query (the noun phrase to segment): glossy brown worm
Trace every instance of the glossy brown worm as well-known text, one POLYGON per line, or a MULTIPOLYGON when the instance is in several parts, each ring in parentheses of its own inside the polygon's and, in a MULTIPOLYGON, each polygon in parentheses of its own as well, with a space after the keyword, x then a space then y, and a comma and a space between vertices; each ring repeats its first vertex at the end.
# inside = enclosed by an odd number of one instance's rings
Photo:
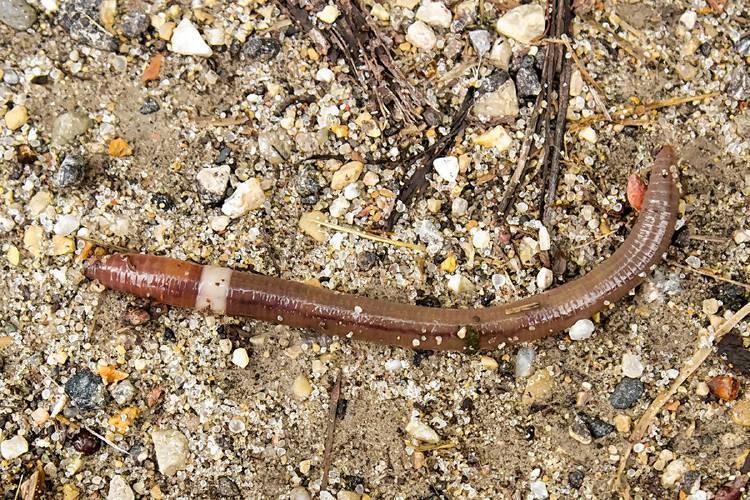
POLYGON ((642 209, 629 236, 612 256, 583 277, 543 293, 508 304, 479 309, 430 308, 396 303, 337 292, 292 281, 164 257, 139 254, 115 254, 88 260, 83 271, 88 278, 97 280, 108 288, 155 300, 161 303, 235 316, 245 316, 261 320, 384 344, 423 349, 469 351, 494 348, 502 343, 534 340, 560 331, 604 308, 625 295, 640 282, 662 257, 669 246, 677 218, 679 197, 677 185, 676 155, 671 146, 664 146, 655 160, 642 209))

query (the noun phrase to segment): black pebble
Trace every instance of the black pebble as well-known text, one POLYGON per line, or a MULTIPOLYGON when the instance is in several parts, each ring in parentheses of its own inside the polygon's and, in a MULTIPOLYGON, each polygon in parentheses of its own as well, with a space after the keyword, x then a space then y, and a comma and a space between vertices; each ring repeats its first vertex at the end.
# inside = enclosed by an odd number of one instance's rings
POLYGON ((579 489, 583 484, 584 478, 585 480, 585 475, 582 471, 578 470, 574 470, 569 473, 568 478, 568 482, 571 487, 575 489, 579 489))
POLYGON ((344 416, 345 417, 348 406, 348 401, 349 400, 342 398, 337 402, 336 413, 336 418, 339 420, 343 420, 344 416))
POLYGON ((281 48, 281 45, 279 41, 273 38, 267 37, 252 37, 243 44, 241 51, 242 54, 251 59, 258 60, 265 62, 272 60, 279 52, 281 48))
POLYGON ((638 379, 624 377, 617 385, 610 397, 610 401, 613 407, 617 409, 627 409, 633 407, 644 393, 644 384, 638 379))
POLYGON ((492 92, 496 90, 504 83, 510 78, 506 71, 499 70, 494 72, 482 81, 480 90, 484 93, 487 92, 492 92))
POLYGON ((87 368, 85 368, 76 372, 65 384, 65 393, 69 396, 76 407, 82 410, 91 410, 101 408, 104 404, 106 399, 106 395, 101 377, 95 374, 87 368))
POLYGON ((615 427, 597 417, 593 417, 583 413, 579 413, 578 416, 587 426, 591 435, 594 439, 598 439, 607 436, 615 431, 615 427))
POLYGON ((221 476, 223 477, 218 478, 215 485, 215 493, 218 497, 227 498, 231 498, 238 497, 242 494, 240 490, 233 480, 225 476, 221 476))
POLYGON ((725 308, 733 311, 737 311, 743 307, 750 299, 750 294, 745 292, 745 288, 732 284, 720 284, 713 288, 713 295, 719 300, 720 300, 725 308))
POLYGON ((72 445, 75 450, 85 455, 91 455, 97 452, 101 448, 101 443, 99 439, 86 429, 82 429, 72 437, 72 445))
POLYGON ((376 253, 371 251, 364 251, 358 255, 357 260, 358 268, 363 271, 369 271, 379 263, 379 259, 376 253))
POLYGON ((152 203, 158 207, 159 209, 168 211, 175 208, 175 204, 173 200, 169 195, 162 193, 155 193, 152 197, 152 203))
POLYGON ((142 105, 139 110, 140 113, 145 115, 154 113, 160 110, 160 106, 158 102, 152 97, 147 97, 142 105))

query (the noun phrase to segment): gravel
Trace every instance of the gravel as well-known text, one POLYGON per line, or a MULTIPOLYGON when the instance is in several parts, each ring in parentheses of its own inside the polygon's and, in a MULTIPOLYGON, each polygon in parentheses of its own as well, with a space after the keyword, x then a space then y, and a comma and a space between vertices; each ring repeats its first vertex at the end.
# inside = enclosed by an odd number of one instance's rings
POLYGON ((106 404, 107 394, 100 376, 95 374, 87 368, 83 368, 76 371, 65 384, 65 392, 70 398, 73 404, 81 410, 96 410, 101 408, 106 404))
POLYGON ((645 390, 643 382, 638 379, 625 377, 618 383, 610 396, 610 402, 615 409, 627 409, 633 407, 643 394, 645 390))

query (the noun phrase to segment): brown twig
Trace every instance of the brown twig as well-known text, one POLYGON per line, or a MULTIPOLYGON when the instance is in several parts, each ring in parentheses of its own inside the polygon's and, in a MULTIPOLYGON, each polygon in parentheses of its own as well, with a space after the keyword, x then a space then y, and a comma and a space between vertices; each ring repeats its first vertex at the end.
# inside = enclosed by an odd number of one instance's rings
POLYGON ((427 174, 430 170, 435 159, 446 154, 453 145, 456 138, 466 128, 466 119, 477 97, 477 90, 476 86, 470 86, 461 105, 454 115, 448 133, 426 149, 419 159, 417 168, 406 182, 405 187, 401 189, 391 212, 385 224, 385 230, 390 232, 398 220, 401 214, 396 208, 399 202, 408 205, 414 196, 424 187, 427 174))
MULTIPOLYGON (((558 43, 549 43, 544 46, 545 53, 544 66, 542 70, 542 89, 535 102, 525 133, 525 138, 513 173, 499 205, 501 215, 507 215, 513 200, 528 169, 528 160, 534 136, 538 130, 540 117, 543 113, 542 125, 544 132, 544 144, 541 164, 543 173, 543 190, 540 202, 540 215, 544 210, 545 204, 550 205, 548 201, 554 201, 560 165, 560 152, 563 146, 571 70, 570 61, 565 59, 565 51, 566 45, 558 43), (555 121, 554 138, 552 125, 555 121), (547 107, 542 110, 544 101, 547 107)), ((557 40, 568 33, 572 15, 570 0, 551 0, 546 22, 550 28, 549 37, 557 40)))
POLYGON ((322 474, 320 489, 323 491, 327 489, 328 478, 332 457, 332 449, 334 433, 336 424, 338 403, 341 395, 341 388, 343 375, 341 369, 338 369, 337 377, 331 392, 329 406, 328 424, 326 434, 322 474))

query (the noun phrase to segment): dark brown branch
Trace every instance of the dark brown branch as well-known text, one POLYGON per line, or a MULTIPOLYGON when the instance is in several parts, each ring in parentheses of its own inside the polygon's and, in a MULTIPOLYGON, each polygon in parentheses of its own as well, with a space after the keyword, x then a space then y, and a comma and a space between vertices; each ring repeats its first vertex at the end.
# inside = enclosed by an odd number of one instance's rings
POLYGON ((448 134, 442 137, 432 145, 426 149, 419 160, 418 165, 399 193, 397 199, 385 224, 385 230, 390 231, 398 220, 401 214, 396 208, 400 202, 407 206, 416 194, 424 188, 426 176, 431 169, 435 159, 445 155, 452 147, 457 136, 463 131, 467 124, 466 119, 476 99, 477 88, 472 85, 467 92, 461 105, 453 117, 448 134))
POLYGON ((328 478, 332 457, 332 449, 334 433, 336 424, 338 403, 341 395, 341 389, 343 374, 339 368, 336 380, 330 394, 328 424, 326 434, 322 472, 321 484, 320 488, 322 492, 327 489, 328 478))

